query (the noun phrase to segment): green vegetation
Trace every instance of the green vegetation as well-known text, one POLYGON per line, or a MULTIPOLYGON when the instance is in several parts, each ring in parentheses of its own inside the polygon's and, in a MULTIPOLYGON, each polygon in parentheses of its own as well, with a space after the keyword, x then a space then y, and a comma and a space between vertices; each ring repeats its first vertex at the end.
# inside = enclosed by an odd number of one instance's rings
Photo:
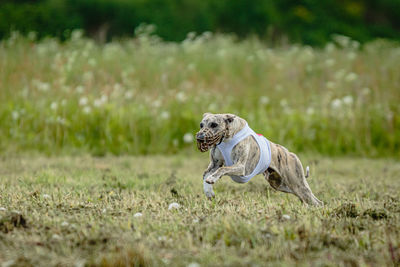
POLYGON ((25 151, 38 151, 51 155, 62 153, 89 153, 93 155, 174 153, 186 148, 194 151, 193 135, 198 129, 203 112, 231 112, 245 118, 256 131, 296 152, 306 151, 329 155, 358 155, 399 157, 400 153, 400 52, 398 44, 385 41, 376 41, 359 48, 359 43, 339 35, 323 49, 292 45, 279 48, 270 48, 255 38, 238 42, 229 36, 204 34, 200 36, 192 36, 180 43, 167 43, 150 34, 152 26, 142 26, 136 30, 137 37, 100 45, 89 39, 82 38, 80 31, 74 31, 71 38, 62 44, 55 39, 35 41, 34 36, 22 37, 16 33, 0 43, 0 148, 3 154, 25 151))
POLYGON ((332 0, 319 1, 315 0, 282 0, 278 1, 258 0, 216 0, 97 0, 1 0, 0 5, 0 39, 9 36, 10 30, 17 30, 27 34, 31 31, 37 32, 40 37, 49 36, 56 36, 60 38, 66 38, 72 29, 84 29, 88 35, 103 41, 120 36, 133 36, 133 30, 142 23, 153 24, 157 26, 156 34, 168 41, 182 41, 188 33, 193 31, 199 33, 206 31, 225 33, 234 33, 241 37, 256 35, 263 39, 276 43, 287 40, 312 45, 323 45, 330 40, 332 34, 340 34, 352 37, 362 43, 377 38, 391 38, 400 40, 400 0, 344 0, 340 1, 332 0))
POLYGON ((391 160, 335 159, 319 158, 302 156, 303 163, 311 165, 311 176, 308 180, 316 196, 326 203, 323 208, 305 208, 295 196, 274 191, 261 176, 254 177, 248 184, 241 185, 234 183, 226 176, 215 185, 216 199, 210 202, 203 196, 201 174, 207 163, 207 156, 187 158, 184 154, 179 156, 123 157, 106 157, 102 158, 80 157, 47 158, 31 156, 2 157, 0 161, 0 263, 19 266, 55 266, 91 265, 110 266, 130 264, 161 266, 165 265, 182 266, 197 263, 203 266, 245 266, 249 265, 302 266, 398 266, 400 262, 400 185, 398 181, 400 163, 391 160), (181 206, 177 209, 167 210, 173 201, 181 206))

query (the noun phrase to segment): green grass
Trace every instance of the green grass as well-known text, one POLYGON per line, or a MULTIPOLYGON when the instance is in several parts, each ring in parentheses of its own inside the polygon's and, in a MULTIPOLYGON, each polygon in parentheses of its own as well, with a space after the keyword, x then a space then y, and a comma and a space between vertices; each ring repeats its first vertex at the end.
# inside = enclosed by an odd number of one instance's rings
POLYGON ((310 185, 317 197, 326 203, 323 208, 305 208, 295 196, 273 191, 262 176, 255 177, 246 185, 235 184, 226 176, 215 185, 216 199, 210 202, 203 196, 201 174, 207 163, 207 156, 198 157, 182 154, 174 156, 107 157, 97 158, 87 156, 50 158, 32 155, 20 156, 3 156, 0 160, 0 227, 0 263, 22 265, 46 266, 99 265, 103 266, 131 264, 161 266, 165 265, 186 266, 191 263, 197 263, 203 266, 265 266, 287 266, 295 264, 302 266, 398 266, 400 262, 400 185, 398 179, 400 172, 400 163, 394 160, 345 158, 325 158, 301 156, 303 163, 311 167, 310 185), (176 210, 167 210, 171 202, 177 202, 182 206, 176 210), (141 212, 143 217, 133 217, 136 212, 141 212))
POLYGON ((346 37, 339 37, 322 49, 296 45, 272 48, 256 39, 237 41, 230 36, 212 35, 191 36, 181 43, 162 42, 157 37, 142 33, 135 38, 115 41, 102 45, 81 37, 76 30, 64 44, 54 39, 35 41, 33 35, 22 37, 15 33, 7 40, 0 41, 0 149, 3 154, 27 151, 40 151, 48 155, 89 153, 93 155, 120 154, 131 155, 169 153, 195 148, 192 142, 184 142, 183 135, 194 135, 204 112, 231 112, 245 118, 255 130, 295 151, 316 152, 327 155, 389 156, 400 157, 400 55, 399 44, 379 40, 362 46, 346 37))

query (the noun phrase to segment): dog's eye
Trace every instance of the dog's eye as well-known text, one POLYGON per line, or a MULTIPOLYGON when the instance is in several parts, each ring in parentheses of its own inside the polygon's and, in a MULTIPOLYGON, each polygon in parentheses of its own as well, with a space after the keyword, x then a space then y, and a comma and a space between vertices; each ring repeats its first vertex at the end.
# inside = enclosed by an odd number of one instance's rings
POLYGON ((204 124, 202 123, 200 123, 200 128, 203 128, 204 126, 204 124))
POLYGON ((216 128, 218 125, 217 123, 213 122, 211 123, 210 124, 211 129, 212 128, 216 128))

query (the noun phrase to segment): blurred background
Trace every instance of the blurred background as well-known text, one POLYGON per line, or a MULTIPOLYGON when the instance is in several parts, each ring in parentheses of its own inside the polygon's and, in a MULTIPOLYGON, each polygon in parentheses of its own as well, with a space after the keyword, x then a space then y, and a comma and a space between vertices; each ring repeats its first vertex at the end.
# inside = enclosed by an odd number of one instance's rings
POLYGON ((103 155, 176 153, 180 151, 195 151, 194 136, 204 112, 234 113, 246 119, 255 130, 267 136, 271 141, 284 144, 293 151, 329 155, 341 155, 398 157, 400 153, 400 0, 347 1, 312 1, 220 0, 216 1, 172 0, 1 0, 0 6, 0 148, 3 154, 36 151, 50 155, 59 154, 88 153, 99 156, 103 155))
POLYGON ((72 29, 83 29, 87 35, 101 41, 110 41, 113 37, 132 36, 134 29, 142 23, 152 24, 156 26, 154 33, 167 41, 183 41, 189 32, 201 33, 207 31, 222 33, 233 33, 242 38, 254 35, 271 42, 282 41, 301 43, 311 45, 323 45, 330 40, 332 34, 343 34, 361 42, 366 42, 378 37, 400 40, 400 0, 332 0, 322 1, 312 0, 304 1, 284 0, 276 1, 256 0, 252 1, 240 0, 205 0, 201 1, 191 0, 2 0, 0 4, 0 38, 5 38, 9 36, 11 30, 17 30, 25 34, 33 31, 37 32, 38 37, 53 36, 65 39, 69 37, 72 29))

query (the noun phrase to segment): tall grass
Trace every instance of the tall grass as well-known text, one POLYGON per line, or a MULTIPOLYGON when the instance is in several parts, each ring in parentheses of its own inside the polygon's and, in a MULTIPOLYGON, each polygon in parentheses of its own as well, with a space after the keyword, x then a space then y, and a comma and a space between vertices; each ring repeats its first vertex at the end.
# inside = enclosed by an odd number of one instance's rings
POLYGON ((339 35, 323 49, 295 45, 272 48, 254 38, 239 42, 230 36, 206 33, 199 36, 191 35, 182 43, 167 43, 143 30, 134 38, 115 41, 103 45, 82 37, 81 32, 75 30, 70 40, 61 43, 55 39, 35 40, 34 34, 23 37, 16 33, 0 43, 0 148, 3 153, 36 150, 49 154, 90 152, 95 155, 118 154, 174 153, 185 147, 194 149, 193 137, 204 112, 234 113, 246 119, 255 130, 297 152, 304 151, 333 155, 400 156, 400 48, 398 44, 380 40, 359 47, 359 43, 339 35))

